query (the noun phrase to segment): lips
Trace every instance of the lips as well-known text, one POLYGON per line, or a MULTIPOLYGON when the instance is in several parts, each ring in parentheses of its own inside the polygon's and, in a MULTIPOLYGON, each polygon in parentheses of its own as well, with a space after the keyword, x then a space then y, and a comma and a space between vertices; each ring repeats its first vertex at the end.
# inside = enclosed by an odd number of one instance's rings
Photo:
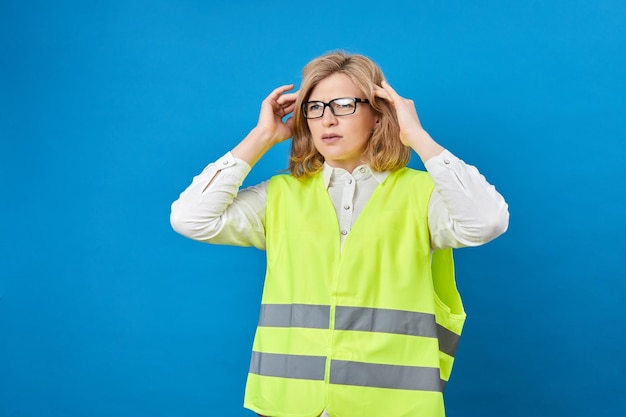
POLYGON ((341 139, 342 137, 343 136, 333 133, 327 133, 322 135, 322 141, 326 143, 332 143, 337 141, 341 139))

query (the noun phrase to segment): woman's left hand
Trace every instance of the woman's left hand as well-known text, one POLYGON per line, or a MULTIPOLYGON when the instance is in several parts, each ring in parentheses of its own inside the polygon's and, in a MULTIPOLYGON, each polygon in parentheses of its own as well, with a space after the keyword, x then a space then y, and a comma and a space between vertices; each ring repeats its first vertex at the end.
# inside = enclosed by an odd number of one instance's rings
POLYGON ((419 119, 413 100, 401 97, 384 79, 381 83, 382 87, 376 86, 374 92, 376 97, 382 98, 391 104, 395 108, 400 128, 400 138, 403 144, 410 146, 412 146, 408 139, 411 136, 418 134, 422 134, 424 130, 419 119))
POLYGON ((410 147, 415 150, 422 160, 424 162, 436 155, 440 154, 445 149, 434 141, 430 136, 423 128, 419 119, 413 100, 401 97, 387 82, 383 80, 380 87, 376 86, 374 92, 375 96, 385 100, 391 104, 395 109, 400 129, 400 139, 403 144, 410 147))

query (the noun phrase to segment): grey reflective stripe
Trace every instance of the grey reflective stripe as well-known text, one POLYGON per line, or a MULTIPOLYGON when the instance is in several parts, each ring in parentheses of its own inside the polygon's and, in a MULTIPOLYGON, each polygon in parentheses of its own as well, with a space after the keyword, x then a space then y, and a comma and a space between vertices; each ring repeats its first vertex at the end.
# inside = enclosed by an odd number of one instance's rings
POLYGON ((290 327, 313 328, 328 329, 330 320, 330 306, 326 305, 290 304, 262 304, 259 320, 259 326, 274 327, 290 327))
POLYGON ((335 330, 352 330, 387 333, 410 335, 436 338, 438 336, 437 327, 434 314, 397 310, 354 307, 346 307, 336 306, 335 330))
POLYGON ((441 391, 443 392, 445 389, 446 385, 448 381, 447 381, 443 379, 440 380, 441 386, 441 391))
POLYGON ((332 360, 330 371, 330 383, 334 384, 410 390, 434 391, 441 392, 442 388, 439 368, 377 364, 336 360, 332 360))
POLYGON ((326 357, 322 356, 293 355, 289 354, 276 354, 253 351, 249 371, 250 373, 265 376, 323 381, 325 376, 325 371, 326 357))
POLYGON ((437 331, 439 343, 439 350, 453 357, 455 356, 456 350, 461 336, 457 334, 442 326, 438 324, 437 327, 437 331))

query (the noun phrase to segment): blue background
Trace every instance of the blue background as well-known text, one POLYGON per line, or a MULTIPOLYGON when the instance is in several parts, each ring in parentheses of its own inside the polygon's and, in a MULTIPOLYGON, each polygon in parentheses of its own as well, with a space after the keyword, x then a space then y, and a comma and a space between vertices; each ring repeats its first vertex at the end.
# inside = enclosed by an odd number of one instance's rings
MULTIPOLYGON (((0 9, 0 417, 70 416, 252 416, 241 406, 264 269, 263 251, 205 245, 177 236, 169 226, 169 205, 205 165, 229 150, 255 125, 261 100, 277 85, 300 82, 300 69, 314 56, 339 48, 372 56, 401 95, 414 99, 424 126, 441 144, 482 171, 510 203, 510 231, 487 246, 457 251, 457 279, 469 315, 447 394, 448 416, 621 416, 626 408, 625 320, 624 209, 626 78, 626 1, 501 1, 365 1, 319 2, 191 1, 1 1, 0 9)), ((247 185, 265 179, 286 167, 288 144, 275 147, 251 172, 247 185)))

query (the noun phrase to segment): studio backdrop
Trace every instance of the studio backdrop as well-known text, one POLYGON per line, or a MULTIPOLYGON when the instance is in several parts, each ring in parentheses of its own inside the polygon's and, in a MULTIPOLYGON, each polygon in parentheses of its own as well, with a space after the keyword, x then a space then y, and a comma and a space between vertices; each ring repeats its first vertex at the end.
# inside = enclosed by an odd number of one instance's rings
MULTIPOLYGON (((363 1, 321 2, 116 0, 85 2, 68 0, 27 2, 2 0, 0 10, 0 417, 253 416, 241 406, 266 265, 263 252, 252 248, 221 247, 191 241, 175 233, 169 223, 170 204, 206 165, 232 149, 256 123, 261 101, 278 85, 301 82, 301 69, 311 58, 336 49, 365 54, 377 62, 400 95, 414 100, 423 126, 437 141, 468 163, 476 166, 509 202, 511 218, 508 233, 483 247, 456 250, 456 278, 468 316, 445 399, 449 417, 551 416, 622 416, 626 405, 625 311, 624 220, 626 113, 626 2, 616 0, 486 1, 363 1)), ((244 185, 253 185, 287 168, 289 142, 274 147, 252 170, 244 185)), ((410 166, 423 169, 416 154, 410 166)))

